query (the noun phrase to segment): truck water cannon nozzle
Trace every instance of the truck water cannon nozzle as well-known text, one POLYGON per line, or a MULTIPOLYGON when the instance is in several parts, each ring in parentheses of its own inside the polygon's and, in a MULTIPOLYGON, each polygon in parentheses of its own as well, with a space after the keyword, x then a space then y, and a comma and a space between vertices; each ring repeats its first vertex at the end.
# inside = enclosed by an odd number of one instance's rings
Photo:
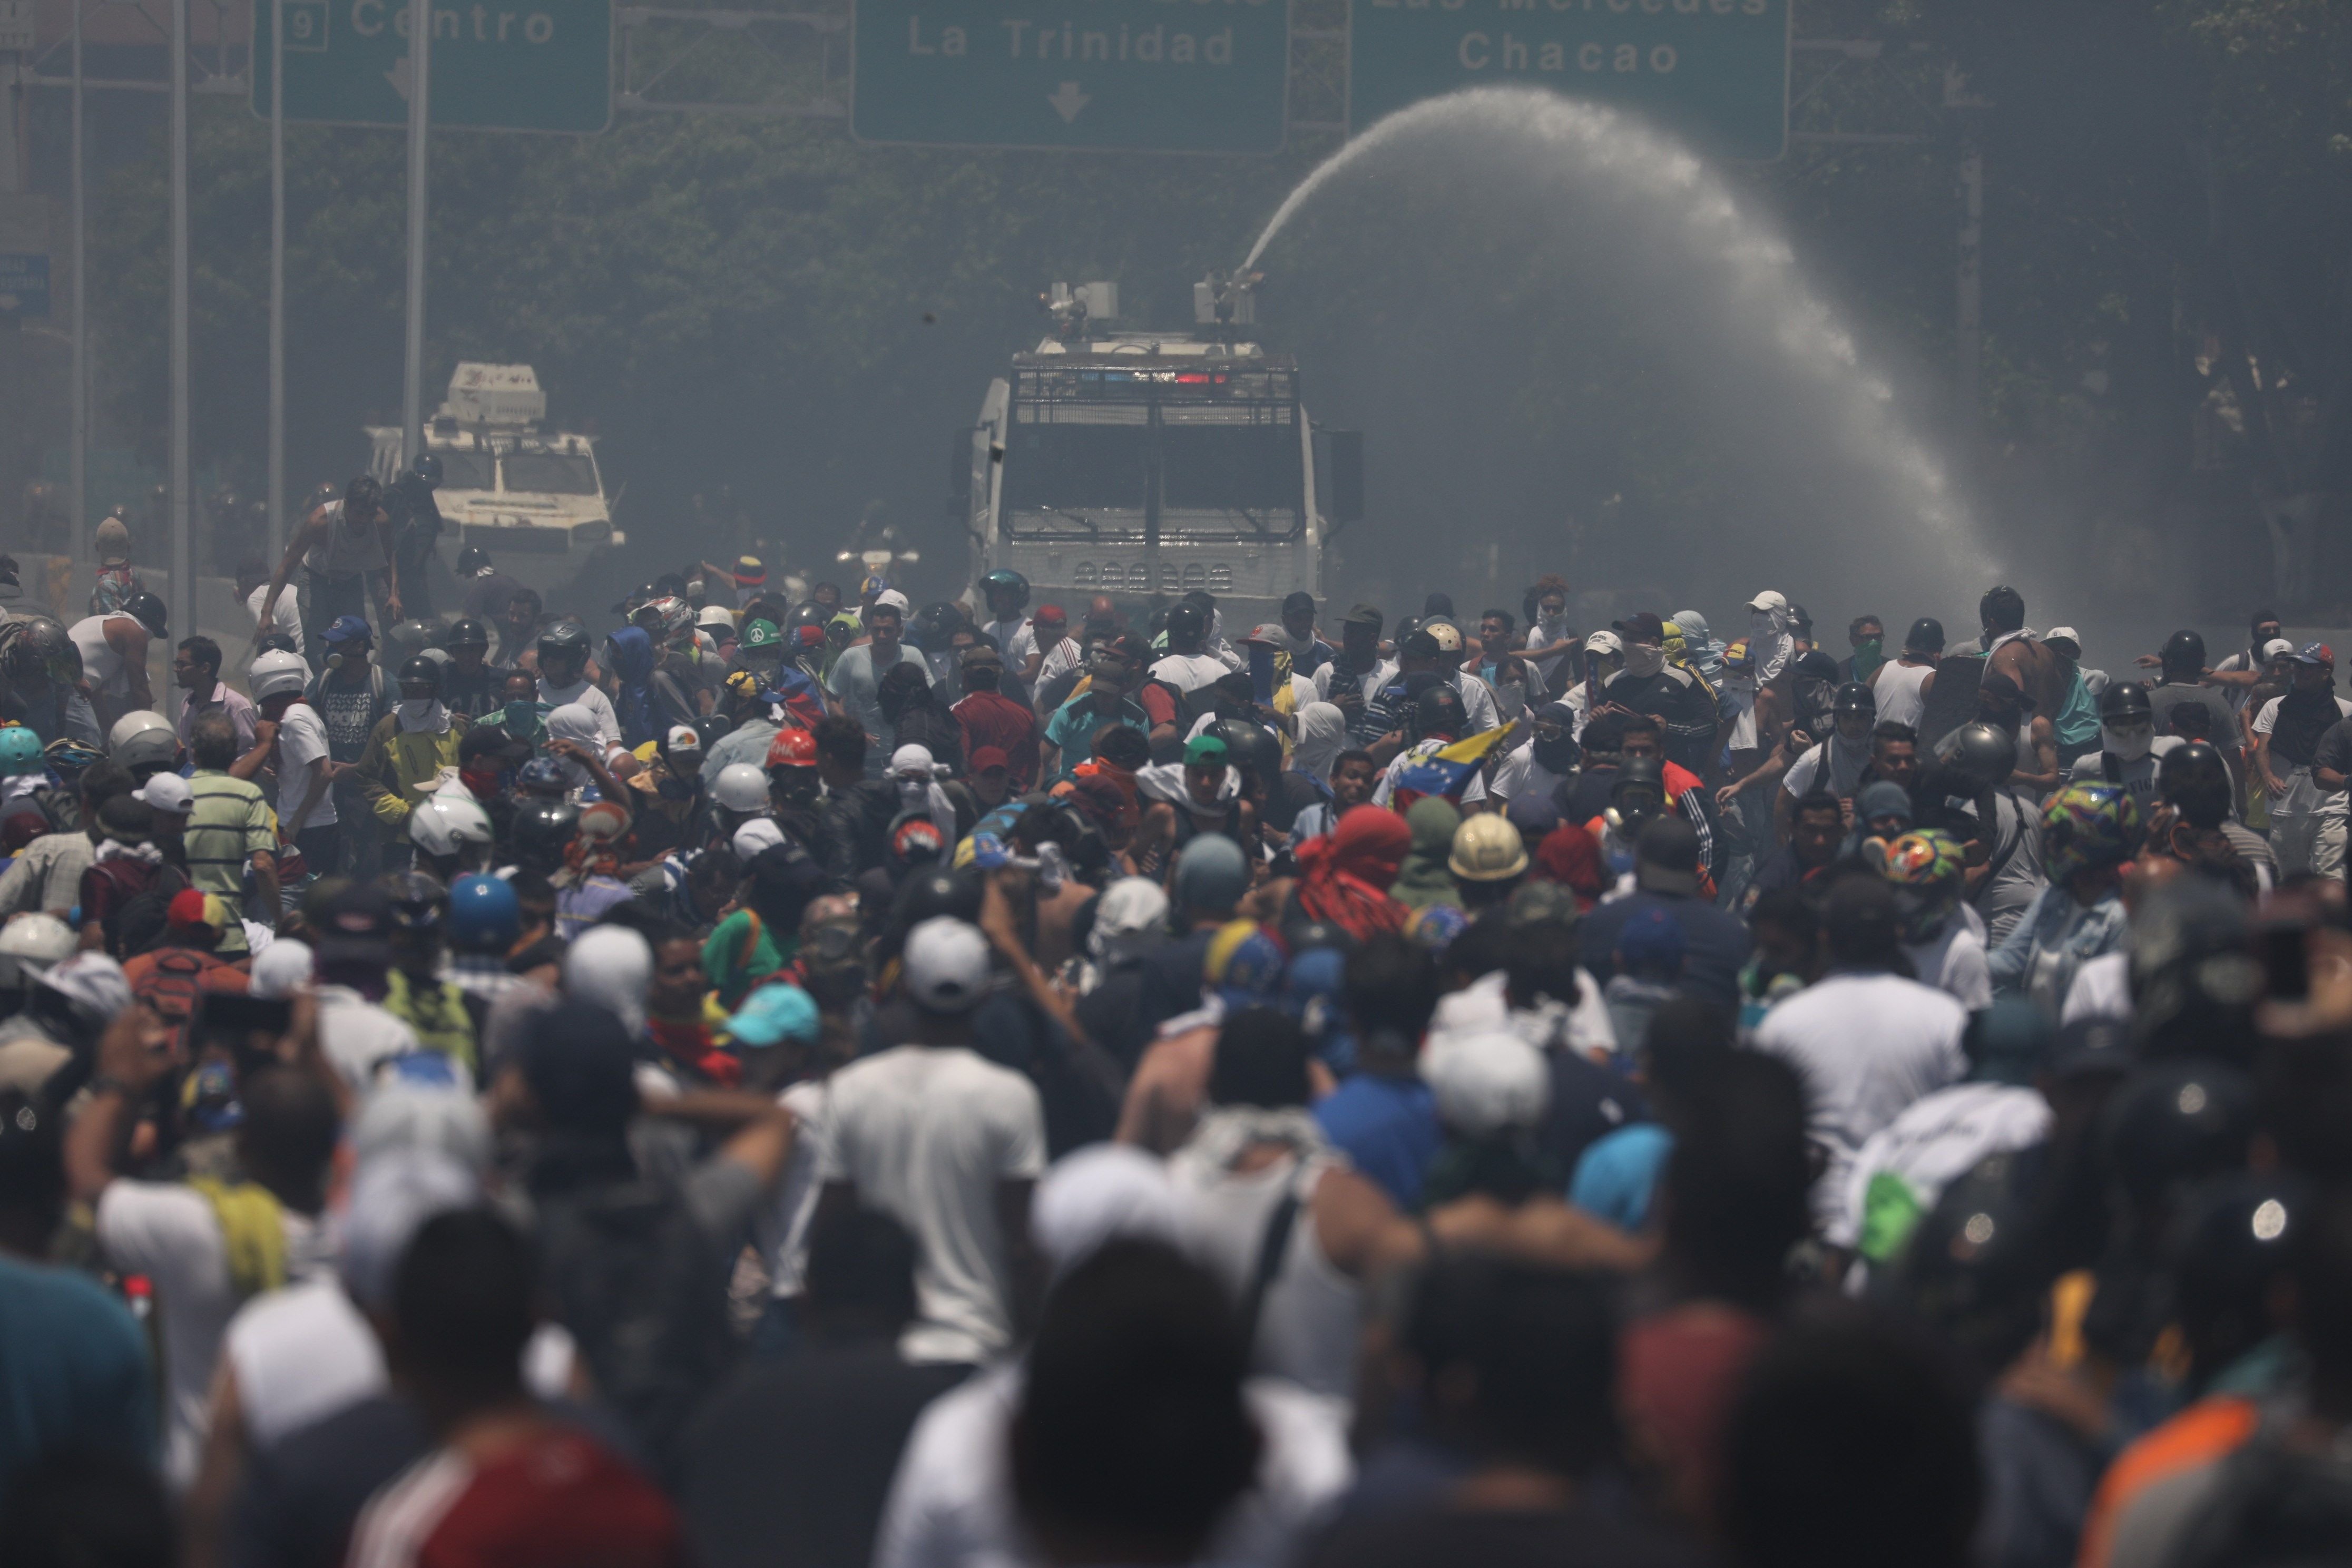
POLYGON ((1084 342, 1091 324, 1114 320, 1118 314, 1117 284, 1099 280, 1073 287, 1066 283, 1055 283, 1039 298, 1040 308, 1053 318, 1055 336, 1064 342, 1084 342))
POLYGON ((1255 290, 1264 278, 1263 272, 1251 270, 1230 272, 1213 268, 1193 289, 1196 324, 1223 328, 1255 324, 1255 290))

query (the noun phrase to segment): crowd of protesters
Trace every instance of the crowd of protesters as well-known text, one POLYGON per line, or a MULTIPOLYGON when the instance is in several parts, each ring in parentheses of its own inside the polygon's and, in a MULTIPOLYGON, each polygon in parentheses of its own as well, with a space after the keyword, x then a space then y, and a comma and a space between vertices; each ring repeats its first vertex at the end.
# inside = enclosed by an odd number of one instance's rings
POLYGON ((2211 663, 2193 632, 2095 670, 2071 629, 2034 632, 2013 589, 1985 594, 1976 637, 1859 616, 1835 651, 1783 591, 1759 591, 1727 643, 1696 609, 1571 630, 1560 578, 1470 619, 1437 593, 1406 616, 1293 595, 1265 624, 1230 626, 1213 598, 1049 605, 1008 571, 919 610, 889 585, 776 587, 761 561, 690 564, 593 618, 559 612, 468 548, 451 616, 408 617, 373 482, 317 510, 277 572, 247 572, 250 646, 183 637, 117 553, 81 623, 16 616, 0 638, 0 1543, 21 1564, 555 1568, 1688 1563, 2136 1568, 2340 1562, 2352 1537, 2352 928, 2343 882, 2352 721, 2327 649, 2257 616, 2245 650, 2211 663), (153 702, 151 639, 180 696, 153 702))

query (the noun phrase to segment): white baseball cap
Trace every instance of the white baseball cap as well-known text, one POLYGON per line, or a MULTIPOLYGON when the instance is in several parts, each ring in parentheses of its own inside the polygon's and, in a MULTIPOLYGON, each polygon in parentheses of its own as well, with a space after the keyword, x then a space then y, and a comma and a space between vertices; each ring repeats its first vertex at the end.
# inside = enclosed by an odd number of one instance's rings
POLYGON ((905 595, 894 589, 886 589, 877 595, 872 607, 896 609, 903 618, 908 613, 910 606, 909 602, 905 595))
POLYGON ((2063 641, 2072 643, 2078 648, 2082 646, 2082 640, 2075 628, 2062 626, 2051 628, 2041 639, 2045 643, 2063 641))
POLYGON ((974 924, 950 916, 936 916, 919 923, 908 936, 903 956, 903 973, 907 990, 919 1005, 936 1013, 964 1013, 975 1007, 989 994, 990 959, 987 940, 974 924))
POLYGON ((1586 652, 1611 655, 1622 654, 1622 640, 1616 632, 1606 629, 1601 629, 1590 634, 1583 644, 1586 652))
POLYGON ((1748 606, 1750 610, 1763 612, 1787 610, 1789 603, 1785 595, 1777 591, 1767 590, 1759 594, 1749 601, 1748 606))
POLYGON ((152 810, 184 816, 191 809, 193 798, 192 787, 188 780, 172 773, 158 773, 151 777, 144 785, 131 792, 131 798, 148 805, 152 810))
POLYGON ((2273 639, 2263 646, 2262 658, 2266 661, 2290 656, 2294 650, 2294 646, 2284 637, 2273 639))

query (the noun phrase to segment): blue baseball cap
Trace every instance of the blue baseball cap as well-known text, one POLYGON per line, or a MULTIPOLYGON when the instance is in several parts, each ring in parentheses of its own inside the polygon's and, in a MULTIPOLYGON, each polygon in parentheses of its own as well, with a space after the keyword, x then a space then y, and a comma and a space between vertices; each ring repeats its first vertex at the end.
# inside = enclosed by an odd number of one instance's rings
POLYGON ((323 640, 331 644, 372 638, 372 631, 367 622, 361 616, 346 615, 337 618, 326 630, 323 640))
POLYGON ((786 1039, 814 1042, 819 1031, 819 1012, 813 999, 801 988, 784 983, 764 985, 751 993, 728 1023, 727 1031, 736 1044, 764 1050, 786 1039))

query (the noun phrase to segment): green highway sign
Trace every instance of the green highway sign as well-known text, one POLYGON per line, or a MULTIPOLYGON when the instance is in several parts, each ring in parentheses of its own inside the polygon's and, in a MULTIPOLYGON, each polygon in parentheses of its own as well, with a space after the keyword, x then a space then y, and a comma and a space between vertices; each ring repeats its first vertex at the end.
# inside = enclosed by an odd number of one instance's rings
MULTIPOLYGON (((611 121, 613 0, 434 0, 429 103, 431 123, 437 127, 594 133, 611 121)), ((283 0, 286 118, 305 122, 397 126, 407 123, 410 5, 404 0, 283 0)), ((251 81, 253 111, 265 119, 270 114, 273 0, 255 0, 251 81)))
POLYGON ((1710 153, 1744 159, 1778 159, 1785 151, 1791 0, 1352 0, 1349 67, 1349 126, 1354 132, 1417 100, 1475 86, 1538 86, 1637 110, 1710 153))
POLYGON ((861 141, 979 146, 1243 153, 1276 152, 1284 144, 1289 49, 1288 0, 856 0, 854 16, 852 127, 861 141))

